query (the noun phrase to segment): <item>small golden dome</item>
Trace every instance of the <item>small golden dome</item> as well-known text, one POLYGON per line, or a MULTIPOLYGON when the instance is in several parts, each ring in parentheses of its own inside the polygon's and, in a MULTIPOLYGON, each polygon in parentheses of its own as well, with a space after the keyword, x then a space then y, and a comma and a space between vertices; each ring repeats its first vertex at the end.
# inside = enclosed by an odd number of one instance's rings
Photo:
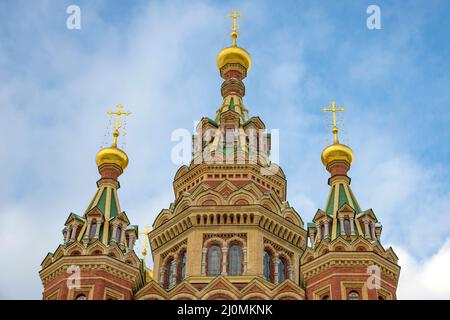
POLYGON ((345 145, 338 143, 334 143, 323 150, 321 157, 322 162, 326 168, 330 162, 337 160, 344 161, 348 163, 349 164, 351 164, 354 158, 354 156, 353 152, 351 148, 345 145))
POLYGON ((115 147, 111 146, 111 147, 104 148, 99 151, 96 156, 96 162, 97 166, 100 166, 104 164, 115 164, 121 167, 124 171, 128 164, 128 157, 125 152, 115 147))
POLYGON ((250 69, 251 65, 251 58, 249 53, 244 49, 236 46, 232 46, 226 48, 219 52, 216 61, 218 68, 220 69, 224 66, 229 63, 239 63, 248 70, 250 69))

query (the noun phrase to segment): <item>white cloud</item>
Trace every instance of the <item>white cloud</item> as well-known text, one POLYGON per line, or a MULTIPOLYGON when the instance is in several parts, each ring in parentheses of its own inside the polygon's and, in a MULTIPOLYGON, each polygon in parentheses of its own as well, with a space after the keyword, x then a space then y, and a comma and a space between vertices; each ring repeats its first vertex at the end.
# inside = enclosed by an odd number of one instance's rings
POLYGON ((450 299, 450 278, 447 273, 450 271, 450 239, 449 237, 436 254, 432 255, 431 258, 423 259, 419 260, 413 256, 410 252, 402 248, 401 245, 394 245, 395 250, 399 258, 399 263, 402 267, 397 294, 399 299, 450 299))
POLYGON ((30 214, 36 214, 36 212, 30 212, 26 206, 15 206, 13 207, 2 208, 2 214, 0 214, 0 224, 1 228, 0 237, 2 262, 0 268, 2 276, 0 278, 0 299, 13 299, 36 298, 40 298, 40 291, 38 290, 42 285, 38 275, 38 266, 47 253, 46 249, 51 247, 55 248, 55 244, 59 242, 62 236, 58 237, 61 233, 52 227, 51 223, 30 220, 30 214), (42 230, 46 230, 45 236, 42 234, 42 230))

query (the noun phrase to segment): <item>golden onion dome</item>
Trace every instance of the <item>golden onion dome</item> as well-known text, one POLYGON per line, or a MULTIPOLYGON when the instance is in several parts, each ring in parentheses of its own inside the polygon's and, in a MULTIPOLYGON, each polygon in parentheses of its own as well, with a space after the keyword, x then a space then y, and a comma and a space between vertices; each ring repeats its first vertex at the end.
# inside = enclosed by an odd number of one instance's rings
POLYGON ((99 151, 96 156, 96 162, 97 166, 100 166, 104 164, 115 164, 121 167, 124 171, 128 164, 128 157, 125 152, 115 147, 111 146, 111 147, 104 148, 99 151))
POLYGON ((338 143, 334 143, 323 150, 321 157, 322 163, 327 167, 329 163, 336 160, 340 161, 344 161, 348 163, 349 164, 351 164, 354 158, 354 156, 353 152, 351 148, 343 144, 338 143))
POLYGON ((232 35, 233 42, 232 46, 226 48, 220 51, 216 59, 217 66, 220 70, 224 66, 229 63, 236 63, 240 64, 248 70, 250 69, 251 65, 251 58, 249 53, 244 49, 237 46, 236 43, 237 33, 232 31, 231 37, 232 35))

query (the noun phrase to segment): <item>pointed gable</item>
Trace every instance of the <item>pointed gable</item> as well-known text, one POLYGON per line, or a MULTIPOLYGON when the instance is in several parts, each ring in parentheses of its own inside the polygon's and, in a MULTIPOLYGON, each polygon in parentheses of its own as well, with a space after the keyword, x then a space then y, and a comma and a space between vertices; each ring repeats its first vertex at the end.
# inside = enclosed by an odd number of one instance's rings
POLYGON ((75 220, 83 223, 85 221, 84 218, 73 213, 70 213, 64 224, 66 226, 71 223, 71 222, 75 220))

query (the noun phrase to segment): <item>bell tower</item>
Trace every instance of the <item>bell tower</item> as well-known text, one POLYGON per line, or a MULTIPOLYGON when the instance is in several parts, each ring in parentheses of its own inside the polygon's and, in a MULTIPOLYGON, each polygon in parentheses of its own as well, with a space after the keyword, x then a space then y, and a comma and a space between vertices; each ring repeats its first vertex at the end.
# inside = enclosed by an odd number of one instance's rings
POLYGON ((337 108, 333 100, 330 108, 324 108, 323 111, 332 113, 333 125, 333 143, 323 150, 321 158, 326 169, 330 174, 328 181, 330 188, 326 205, 324 210, 319 209, 313 218, 313 222, 306 225, 310 244, 301 259, 302 281, 306 288, 307 299, 337 300, 382 299, 396 299, 396 291, 400 270, 397 263, 398 259, 392 248, 385 249, 381 243, 381 236, 382 226, 372 209, 362 211, 350 187, 351 180, 347 174, 354 157, 353 152, 351 148, 339 142, 336 120, 336 112, 345 110, 342 108, 337 108))
POLYGON ((123 106, 118 105, 117 110, 108 114, 116 116, 112 145, 99 151, 96 157, 96 163, 101 177, 97 182, 97 191, 83 214, 70 213, 64 225, 63 233, 63 241, 53 253, 48 253, 41 265, 40 277, 44 286, 43 299, 78 300, 132 299, 135 291, 144 285, 145 267, 134 251, 134 245, 139 235, 138 226, 130 224, 127 214, 121 210, 117 191, 120 186, 118 179, 128 165, 128 157, 125 152, 117 147, 121 116, 131 114, 123 111, 123 106))
POLYGON ((231 15, 232 21, 231 44, 219 52, 216 61, 219 72, 224 81, 221 86, 222 101, 217 110, 213 119, 206 117, 202 118, 193 137, 193 156, 189 166, 182 166, 177 172, 173 181, 175 200, 168 208, 161 211, 155 221, 149 236, 154 264, 153 280, 136 294, 136 299, 304 299, 305 293, 299 285, 299 260, 306 246, 306 232, 303 228, 303 222, 298 213, 291 207, 286 199, 286 178, 281 168, 269 160, 271 137, 265 131, 265 125, 259 117, 250 117, 248 110, 244 104, 245 88, 243 81, 251 67, 251 58, 248 52, 237 45, 239 12, 233 11, 231 15))

